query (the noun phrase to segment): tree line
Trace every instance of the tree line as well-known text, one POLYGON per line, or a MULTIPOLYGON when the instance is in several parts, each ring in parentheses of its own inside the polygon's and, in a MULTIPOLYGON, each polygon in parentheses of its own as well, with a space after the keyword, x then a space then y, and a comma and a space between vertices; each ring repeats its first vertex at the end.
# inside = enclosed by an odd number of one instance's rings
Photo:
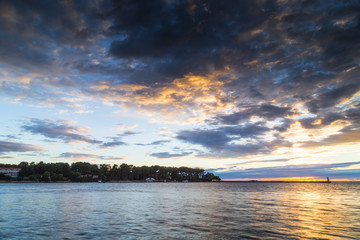
MULTIPOLYGON (((220 177, 214 175, 213 173, 207 172, 203 169, 184 167, 166 167, 157 165, 151 166, 139 166, 129 165, 124 163, 120 165, 100 164, 98 165, 85 162, 76 162, 71 164, 59 162, 57 163, 45 163, 41 161, 40 163, 30 162, 32 163, 22 162, 17 165, 15 164, 0 164, 0 167, 4 167, 21 168, 17 181, 24 181, 56 182, 63 181, 82 182, 113 181, 144 181, 149 178, 155 181, 185 181, 194 182, 221 181, 220 177)), ((0 174, 0 179, 5 180, 10 180, 7 176, 0 174)))

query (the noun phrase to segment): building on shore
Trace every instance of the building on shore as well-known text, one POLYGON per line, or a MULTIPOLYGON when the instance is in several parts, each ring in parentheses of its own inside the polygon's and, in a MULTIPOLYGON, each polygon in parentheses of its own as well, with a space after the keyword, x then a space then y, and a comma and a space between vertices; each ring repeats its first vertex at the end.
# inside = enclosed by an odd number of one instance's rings
POLYGON ((3 175, 8 176, 12 178, 17 178, 21 169, 22 168, 0 168, 0 174, 5 174, 3 175))
POLYGON ((154 178, 150 177, 148 177, 148 179, 147 177, 145 181, 148 182, 154 182, 156 180, 154 178))

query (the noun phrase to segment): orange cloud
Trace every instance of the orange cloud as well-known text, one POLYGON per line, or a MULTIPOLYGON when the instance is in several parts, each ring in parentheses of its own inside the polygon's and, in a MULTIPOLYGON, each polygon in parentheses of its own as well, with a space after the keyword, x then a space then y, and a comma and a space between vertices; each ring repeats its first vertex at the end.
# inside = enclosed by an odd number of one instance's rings
POLYGON ((222 111, 232 103, 222 101, 226 96, 223 90, 224 82, 216 79, 223 73, 214 73, 205 76, 201 76, 189 74, 182 78, 176 79, 170 83, 159 86, 149 86, 130 84, 122 84, 113 86, 108 82, 102 81, 91 87, 94 90, 100 95, 103 101, 117 102, 121 106, 127 108, 136 108, 140 112, 151 115, 155 113, 165 117, 161 120, 168 120, 172 119, 184 123, 184 121, 198 122, 215 113, 222 111))
POLYGON ((356 144, 360 143, 360 130, 352 130, 354 131, 344 132, 337 134, 332 135, 320 141, 310 141, 302 142, 301 148, 302 147, 309 148, 325 146, 333 146, 343 144, 356 144))

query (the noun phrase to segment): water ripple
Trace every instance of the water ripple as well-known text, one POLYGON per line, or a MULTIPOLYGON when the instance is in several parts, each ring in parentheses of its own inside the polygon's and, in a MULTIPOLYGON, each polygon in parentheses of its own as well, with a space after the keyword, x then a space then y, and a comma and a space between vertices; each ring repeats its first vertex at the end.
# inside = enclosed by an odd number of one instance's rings
POLYGON ((33 184, 0 184, 0 239, 360 239, 360 183, 339 183, 325 184, 303 183, 229 183, 222 183, 155 184, 137 183, 113 183, 99 184, 95 183, 33 184))

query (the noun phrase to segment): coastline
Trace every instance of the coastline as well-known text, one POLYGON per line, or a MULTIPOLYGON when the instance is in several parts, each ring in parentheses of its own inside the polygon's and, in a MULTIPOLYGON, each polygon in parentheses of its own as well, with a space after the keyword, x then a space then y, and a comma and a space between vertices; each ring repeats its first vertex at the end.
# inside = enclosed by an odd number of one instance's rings
MULTIPOLYGON (((323 181, 263 181, 259 180, 243 181, 229 181, 224 180, 220 181, 208 182, 209 183, 221 183, 219 182, 226 183, 346 183, 344 182, 353 183, 359 183, 360 181, 329 181, 331 182, 323 181)), ((113 181, 103 182, 104 183, 205 183, 203 182, 177 182, 169 181, 165 182, 159 181, 149 182, 136 180, 132 181, 128 180, 121 180, 117 181, 113 181)), ((30 183, 99 183, 97 182, 80 182, 64 181, 50 182, 30 181, 8 181, 0 180, 0 183, 25 183, 23 184, 30 183)))
MULTIPOLYGON (((178 182, 170 181, 165 182, 161 181, 157 181, 149 182, 138 180, 115 180, 117 181, 112 181, 100 182, 103 183, 196 183, 213 182, 211 183, 218 182, 222 182, 220 181, 202 181, 192 182, 188 182, 176 181, 178 182)), ((42 181, 10 181, 0 180, 0 183, 100 183, 98 182, 84 182, 66 181, 46 181, 48 182, 42 181)))

